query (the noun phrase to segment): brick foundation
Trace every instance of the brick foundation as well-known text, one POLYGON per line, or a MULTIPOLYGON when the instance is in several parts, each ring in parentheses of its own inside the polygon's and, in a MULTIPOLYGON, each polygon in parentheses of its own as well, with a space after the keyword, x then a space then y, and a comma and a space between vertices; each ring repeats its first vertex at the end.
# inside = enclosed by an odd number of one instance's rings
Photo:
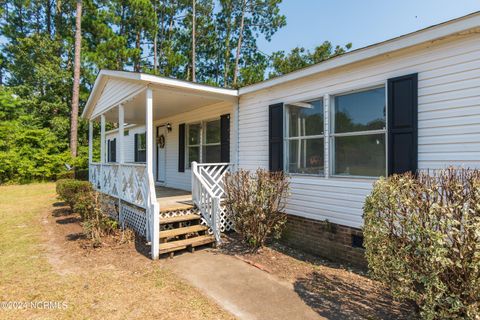
POLYGON ((285 230, 282 236, 282 242, 294 248, 337 262, 346 263, 361 268, 366 269, 367 265, 364 255, 364 249, 360 246, 363 238, 361 230, 324 221, 321 221, 290 215, 289 214, 285 230))

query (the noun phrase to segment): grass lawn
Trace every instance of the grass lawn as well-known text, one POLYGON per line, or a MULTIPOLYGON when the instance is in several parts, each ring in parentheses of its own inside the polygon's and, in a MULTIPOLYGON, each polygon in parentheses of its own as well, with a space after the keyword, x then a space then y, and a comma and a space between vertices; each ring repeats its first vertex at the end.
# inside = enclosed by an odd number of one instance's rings
POLYGON ((232 319, 231 315, 222 310, 218 306, 164 268, 161 262, 150 260, 137 252, 133 244, 116 248, 103 248, 96 250, 85 250, 81 246, 77 236, 81 233, 77 217, 68 214, 66 209, 58 206, 53 183, 16 186, 0 186, 0 302, 12 301, 27 302, 51 302, 65 303, 66 308, 54 309, 29 307, 14 310, 8 308, 0 309, 0 319, 40 318, 57 319, 71 318, 78 319, 133 319, 137 318, 178 319, 232 319))

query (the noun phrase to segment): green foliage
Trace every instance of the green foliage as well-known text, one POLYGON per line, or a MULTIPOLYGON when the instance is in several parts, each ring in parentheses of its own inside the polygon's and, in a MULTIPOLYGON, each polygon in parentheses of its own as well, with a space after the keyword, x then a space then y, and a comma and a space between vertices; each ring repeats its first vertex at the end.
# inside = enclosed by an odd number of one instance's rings
POLYGON ((397 298, 408 299, 417 302, 423 319, 480 319, 480 171, 450 168, 432 175, 421 173, 416 177, 409 174, 397 175, 376 182, 372 193, 367 197, 364 208, 365 225, 364 230, 366 255, 372 276, 386 284, 397 298))
POLYGON ((269 76, 273 77, 281 75, 315 64, 344 53, 353 47, 351 43, 346 44, 345 47, 336 45, 335 49, 329 41, 326 41, 319 46, 318 46, 311 52, 302 47, 297 47, 293 49, 288 53, 281 51, 274 52, 271 57, 272 69, 269 76))
MULTIPOLYGON (((65 163, 80 169, 87 167, 88 124, 81 120, 78 124, 79 157, 70 159, 69 150, 70 114, 72 95, 76 1, 31 1, 5 0, 0 9, 0 35, 2 39, 0 54, 0 184, 11 183, 23 183, 39 180, 52 180, 65 171, 65 163)), ((81 71, 80 92, 80 113, 84 106, 99 70, 106 69, 137 71, 188 80, 192 79, 192 0, 84 0, 82 15, 81 71)), ((273 59, 258 51, 257 40, 262 36, 269 40, 281 28, 286 25, 286 18, 279 10, 281 0, 196 0, 196 79, 200 82, 227 87, 232 85, 241 20, 244 15, 244 26, 240 43, 239 66, 237 86, 246 85, 264 80, 267 69, 273 68, 275 74, 291 71, 297 67, 286 54, 275 53, 273 59)), ((334 49, 327 46, 308 55, 308 63, 315 63, 344 49, 338 47, 334 49)), ((93 129, 98 131, 98 125, 93 129)))
POLYGON ((255 250, 263 246, 268 237, 272 235, 275 238, 279 238, 286 222, 286 215, 284 211, 286 198, 288 194, 289 182, 283 173, 279 172, 273 173, 259 168, 254 174, 245 170, 240 170, 225 176, 226 205, 231 219, 234 223, 234 228, 243 238, 246 244, 255 250))
POLYGON ((84 197, 93 192, 92 187, 90 183, 86 181, 82 181, 71 179, 61 179, 56 182, 56 191, 59 197, 69 205, 72 210, 75 210, 78 200, 84 197))

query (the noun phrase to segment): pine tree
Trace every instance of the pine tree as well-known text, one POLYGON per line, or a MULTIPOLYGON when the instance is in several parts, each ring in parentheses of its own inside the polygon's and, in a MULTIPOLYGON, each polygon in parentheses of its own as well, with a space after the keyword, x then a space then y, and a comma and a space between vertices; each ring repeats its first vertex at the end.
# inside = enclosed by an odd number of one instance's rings
POLYGON ((76 16, 75 39, 74 68, 74 74, 72 96, 71 110, 70 133, 70 150, 72 157, 76 158, 77 154, 77 145, 78 117, 79 107, 80 73, 81 44, 82 38, 81 31, 82 9, 82 0, 76 0, 76 16))

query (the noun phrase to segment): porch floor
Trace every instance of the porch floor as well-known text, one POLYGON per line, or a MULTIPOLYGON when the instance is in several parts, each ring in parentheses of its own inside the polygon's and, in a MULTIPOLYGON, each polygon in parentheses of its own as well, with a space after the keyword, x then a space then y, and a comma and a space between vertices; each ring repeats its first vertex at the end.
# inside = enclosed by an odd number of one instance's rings
POLYGON ((160 208, 160 212, 176 210, 188 209, 192 207, 193 205, 191 192, 183 190, 171 188, 156 186, 156 192, 157 200, 159 203, 160 208))

